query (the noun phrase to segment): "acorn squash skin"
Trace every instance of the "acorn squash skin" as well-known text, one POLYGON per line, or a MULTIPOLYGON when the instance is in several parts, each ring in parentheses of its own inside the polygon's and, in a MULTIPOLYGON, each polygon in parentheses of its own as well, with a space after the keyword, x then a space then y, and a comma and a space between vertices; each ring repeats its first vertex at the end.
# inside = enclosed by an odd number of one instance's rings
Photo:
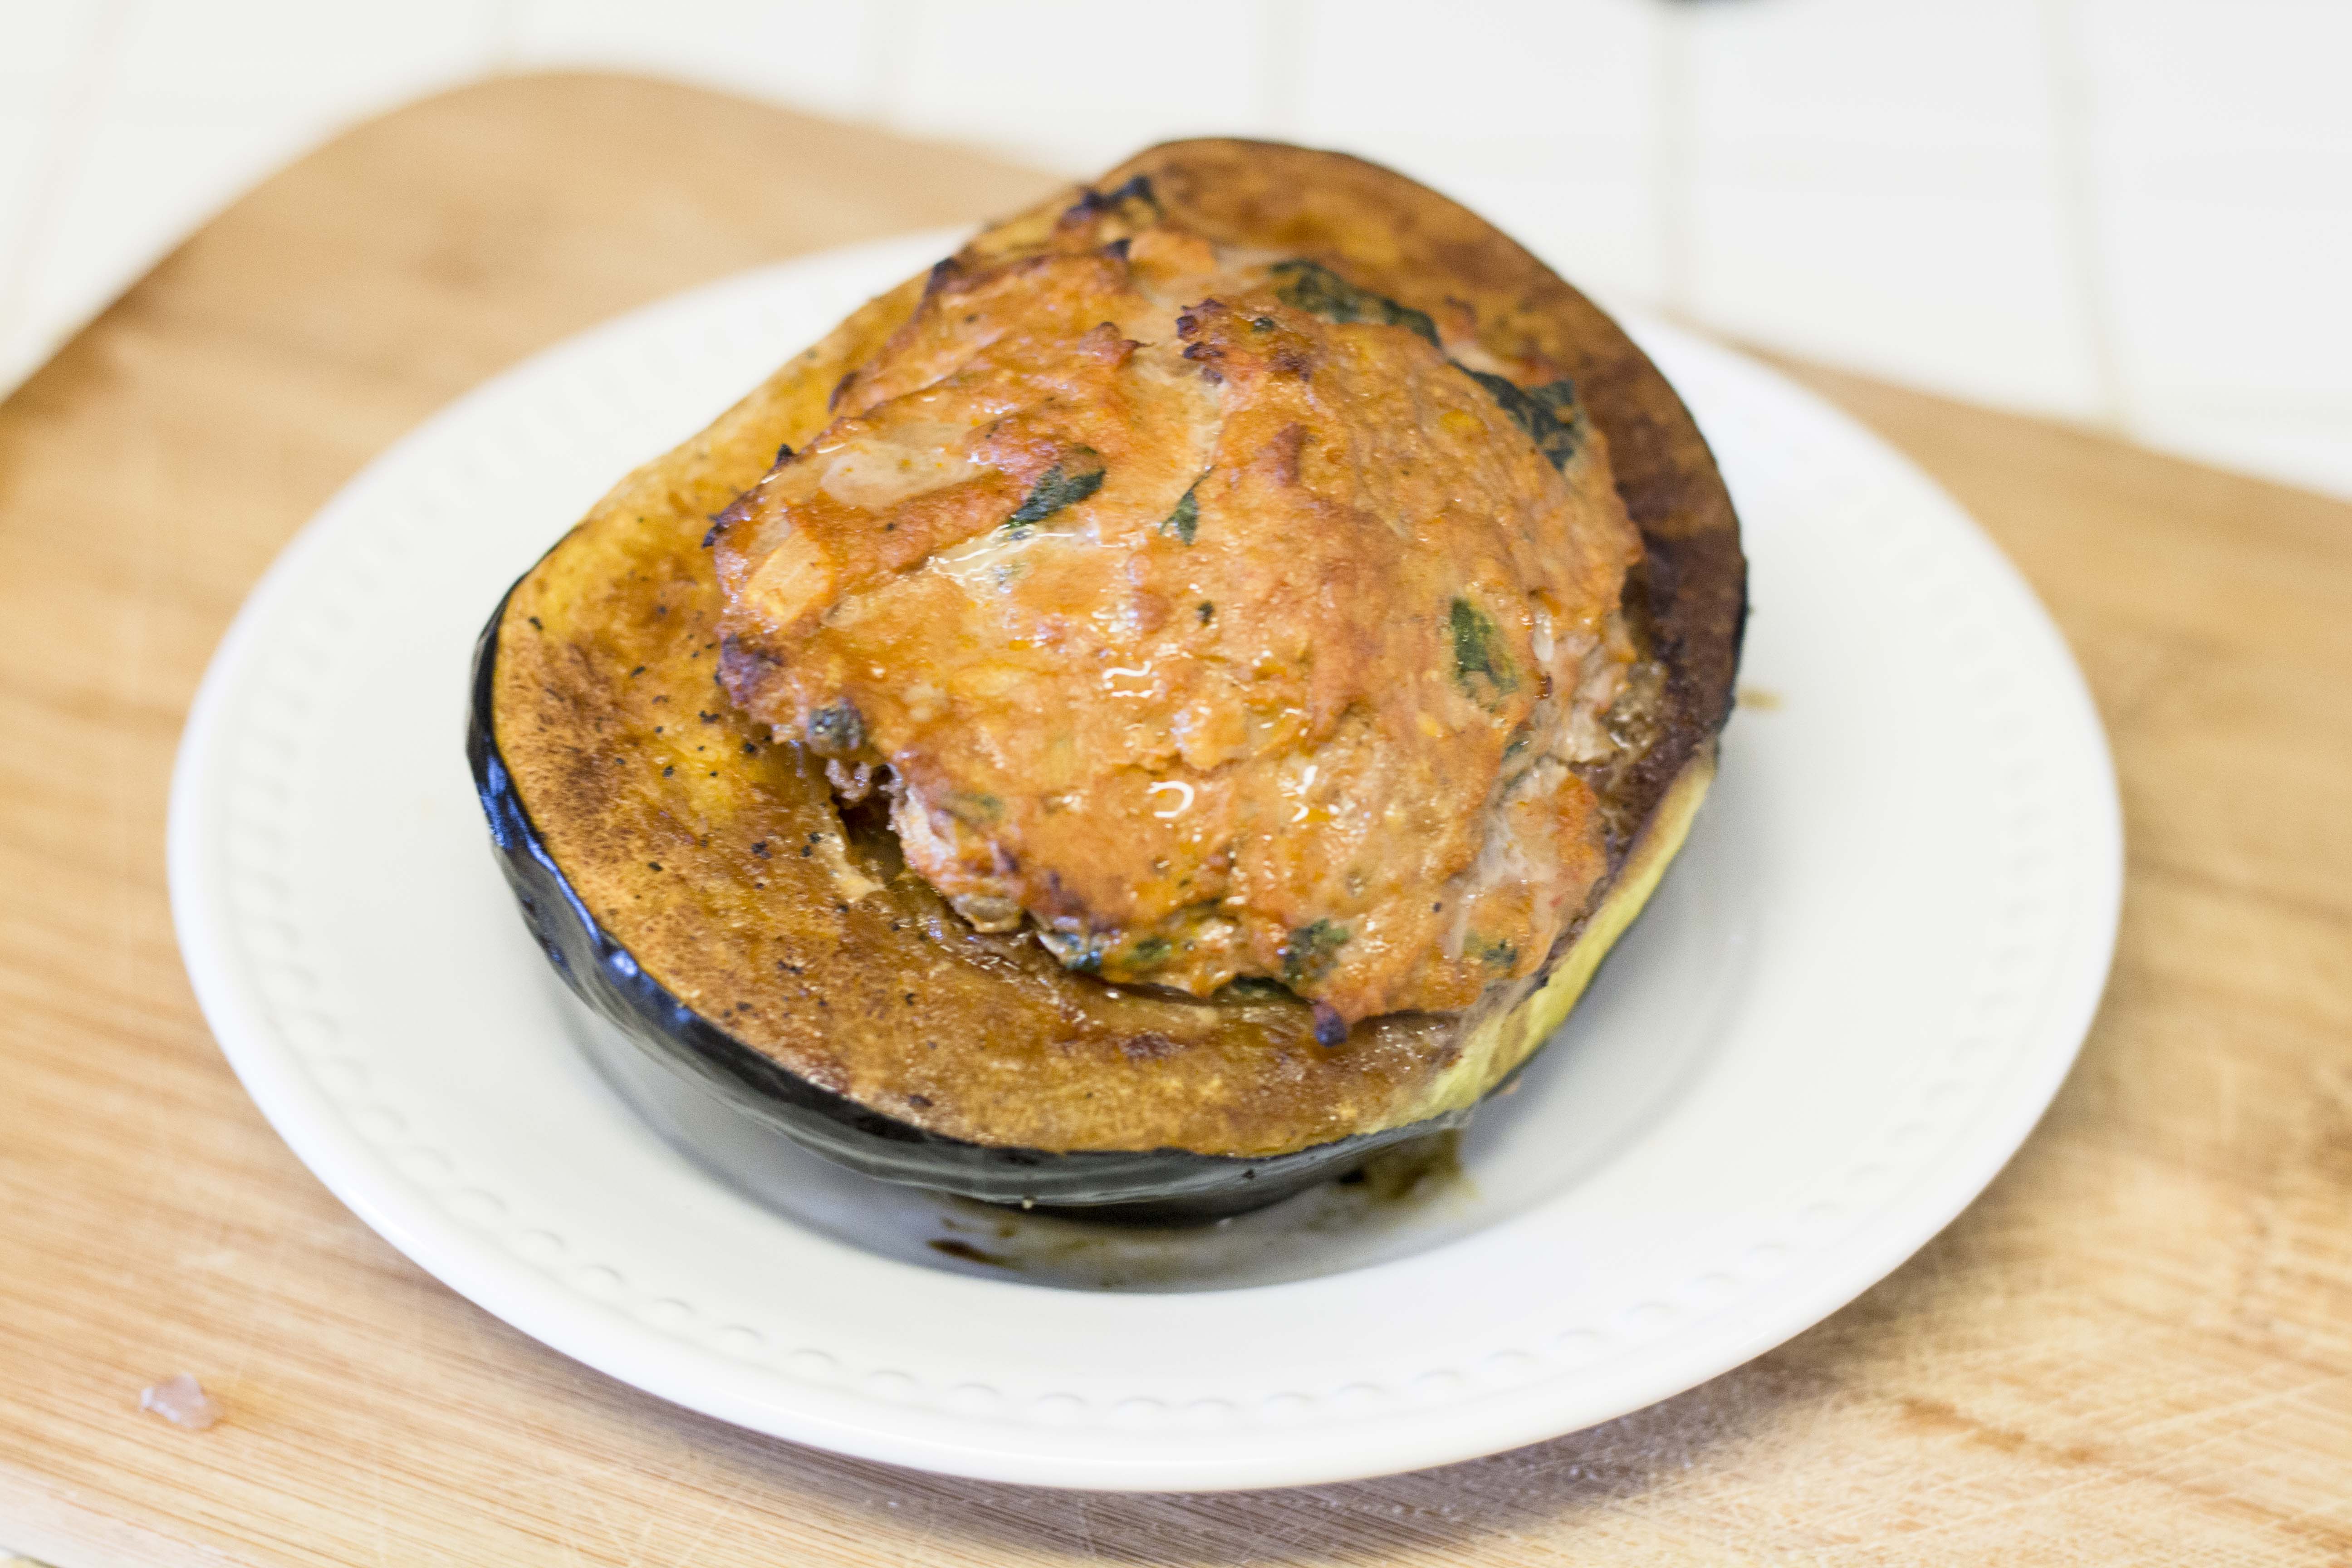
MULTIPOLYGON (((840 817, 812 763, 732 709, 715 679, 719 597, 702 541, 709 518, 765 469, 779 442, 804 443, 827 423, 826 395, 913 310, 922 279, 882 295, 683 447, 631 476, 509 593, 478 643, 467 744, 503 868, 537 939, 574 992, 645 1049, 828 1158, 882 1179, 1141 1221, 1202 1220, 1255 1206, 1353 1167, 1376 1148, 1454 1124, 1516 1072, 1570 1005, 1679 846, 1712 772, 1715 733, 1727 713, 1746 597, 1736 522, 1703 442, 1671 390, 1608 320, 1481 220, 1396 175, 1350 158, 1257 143, 1206 142, 1152 149, 1103 182, 1149 174, 1189 223, 1340 261, 1366 286, 1412 301, 1469 300, 1484 343, 1533 381, 1574 375, 1645 543, 1644 613, 1669 678, 1664 733, 1613 792, 1627 806, 1612 881, 1538 979, 1465 1019, 1405 1015, 1365 1021, 1336 1049, 1316 1044, 1309 1010, 1285 993, 1192 1000, 1068 974, 1032 943, 971 931, 896 861, 895 846, 840 817)), ((975 243, 1017 245, 1058 203, 999 225, 975 243)))

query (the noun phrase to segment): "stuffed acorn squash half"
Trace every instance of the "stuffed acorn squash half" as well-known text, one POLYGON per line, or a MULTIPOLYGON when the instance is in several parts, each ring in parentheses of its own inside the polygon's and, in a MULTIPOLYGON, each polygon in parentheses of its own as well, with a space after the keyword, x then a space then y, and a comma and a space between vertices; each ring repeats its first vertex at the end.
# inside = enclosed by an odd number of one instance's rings
POLYGON ((1085 188, 989 228, 954 257, 867 304, 686 445, 627 478, 507 594, 479 639, 467 742, 479 795, 524 916, 571 988, 645 1048, 821 1153, 872 1175, 978 1197, 1167 1221, 1236 1213, 1347 1171, 1381 1145, 1459 1123, 1556 1028, 1679 848, 1711 776, 1739 649, 1746 578, 1735 516, 1701 436, 1661 375, 1611 321, 1513 242, 1455 203, 1360 160, 1277 144, 1204 140, 1153 148, 1085 188))

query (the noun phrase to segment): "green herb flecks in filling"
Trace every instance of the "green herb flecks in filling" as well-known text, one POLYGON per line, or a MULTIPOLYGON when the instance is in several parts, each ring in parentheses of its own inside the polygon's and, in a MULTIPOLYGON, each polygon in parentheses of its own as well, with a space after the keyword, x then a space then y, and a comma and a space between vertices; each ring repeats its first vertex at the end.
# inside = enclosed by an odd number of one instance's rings
POLYGON ((1506 414, 1528 434, 1545 458, 1558 469, 1563 469, 1579 449, 1578 426, 1580 421, 1573 384, 1565 379, 1530 388, 1522 388, 1504 377, 1475 370, 1457 362, 1452 362, 1492 396, 1506 414))
POLYGON ((1487 939, 1474 933, 1465 942, 1465 952, 1488 967, 1507 970, 1517 957, 1516 944, 1506 939, 1487 939))
POLYGON ((995 795, 982 792, 953 791, 948 794, 941 804, 950 816, 967 825, 984 827, 996 825, 1003 817, 1003 803, 995 795))
POLYGON ((1327 920, 1318 920, 1294 931, 1281 951, 1284 981, 1292 985, 1318 981, 1328 971, 1339 948, 1351 938, 1348 929, 1327 920))
POLYGON ((1053 465, 1033 488, 1020 507, 1007 518, 1003 526, 1010 530, 1024 530, 1093 496, 1104 483, 1105 470, 1097 454, 1088 447, 1077 447, 1063 461, 1053 465))
POLYGON ((1171 514, 1160 526, 1162 533, 1171 533, 1186 545, 1193 544, 1196 534, 1198 519, 1198 505, 1196 495, 1200 481, 1196 479, 1179 500, 1171 514))
POLYGON ((1454 598, 1450 605, 1450 624, 1458 686, 1474 700, 1489 708, 1503 696, 1517 689, 1517 679, 1496 626, 1484 611, 1465 598, 1454 598))
POLYGON ((1275 294, 1286 303, 1336 324, 1360 321, 1407 328, 1435 346, 1440 342, 1433 319, 1425 313, 1360 289, 1318 263, 1301 259, 1277 263, 1269 269, 1276 279, 1275 294))

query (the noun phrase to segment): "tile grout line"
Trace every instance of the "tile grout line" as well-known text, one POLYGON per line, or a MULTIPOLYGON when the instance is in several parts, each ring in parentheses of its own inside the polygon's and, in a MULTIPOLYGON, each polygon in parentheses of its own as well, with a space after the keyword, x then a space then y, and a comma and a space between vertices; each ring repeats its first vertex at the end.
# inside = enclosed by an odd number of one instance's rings
MULTIPOLYGON (((30 343, 34 324, 28 317, 35 279, 55 239, 75 183, 99 130, 98 107, 119 66, 130 16, 138 0, 109 0, 72 74, 70 84, 50 110, 50 147, 29 198, 20 240, 0 268, 0 396, 30 374, 54 352, 58 342, 30 343), (19 368, 5 363, 14 345, 28 346, 35 355, 19 368)), ((77 321, 67 324, 67 335, 82 324, 77 321)))
POLYGON ((2091 86, 2081 46, 2079 0, 2041 0, 2037 8, 2042 25, 2050 89, 2053 171, 2057 179, 2062 244, 2066 253, 2073 309, 2082 322, 2101 409, 2095 423, 2110 432, 2129 436, 2137 429, 2134 404, 2121 367, 2093 147, 2091 86))
POLYGON ((1655 135, 1650 173, 1658 221, 1658 303, 1668 316, 1685 321, 1696 321, 1692 300, 1691 258, 1692 237, 1691 151, 1688 17, 1680 10, 1660 7, 1660 37, 1653 68, 1653 108, 1655 135))

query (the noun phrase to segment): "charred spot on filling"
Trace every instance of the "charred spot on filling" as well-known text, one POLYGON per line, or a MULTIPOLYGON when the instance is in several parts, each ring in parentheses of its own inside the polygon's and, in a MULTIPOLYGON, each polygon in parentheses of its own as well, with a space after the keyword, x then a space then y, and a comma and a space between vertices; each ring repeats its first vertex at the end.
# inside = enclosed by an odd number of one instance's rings
POLYGON ((1165 224, 1148 187, 1082 195, 1045 238, 1020 251, 966 254, 937 272, 914 316, 845 382, 833 423, 728 509, 712 547, 726 605, 718 648, 721 683, 749 715, 825 761, 845 810, 887 812, 895 873, 925 880, 982 940, 1034 940, 1073 972, 1207 998, 1272 985, 1316 1003, 1318 1039, 1384 1012, 1456 1012, 1536 973, 1606 875, 1613 826, 1604 792, 1640 735, 1620 711, 1648 667, 1642 635, 1618 610, 1641 545, 1564 379, 1501 376, 1453 302, 1423 307, 1361 286, 1319 260, 1241 252, 1165 224))
POLYGON ((1081 226, 1107 216, 1129 213, 1146 222, 1156 220, 1163 209, 1149 176, 1139 174, 1107 193, 1089 187, 1082 190, 1076 201, 1064 212, 1061 221, 1066 226, 1081 226))
POLYGON ((864 744, 865 734, 861 714, 853 703, 844 700, 824 705, 811 714, 806 726, 807 742, 811 751, 826 757, 847 757, 855 755, 864 744))

